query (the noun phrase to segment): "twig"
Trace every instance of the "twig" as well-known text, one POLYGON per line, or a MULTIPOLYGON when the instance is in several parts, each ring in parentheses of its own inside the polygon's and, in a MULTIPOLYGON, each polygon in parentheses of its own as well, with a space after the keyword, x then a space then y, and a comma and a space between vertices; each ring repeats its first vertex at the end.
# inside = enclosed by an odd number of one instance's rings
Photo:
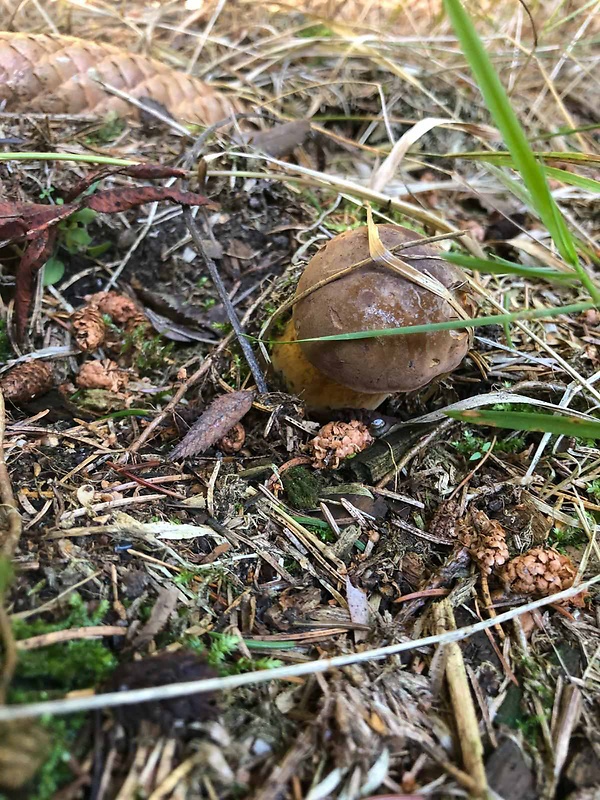
POLYGON ((228 319, 231 324, 252 374, 259 392, 263 395, 269 391, 260 367, 249 342, 245 336, 233 305, 215 263, 207 253, 191 210, 186 208, 183 213, 185 222, 190 233, 198 254, 204 263, 226 311, 228 319))
POLYGON ((22 523, 13 494, 11 483, 4 457, 4 439, 6 423, 4 396, 0 390, 0 498, 7 523, 7 529, 0 530, 0 555, 10 561, 14 556, 22 531, 22 523))
POLYGON ((439 424, 436 428, 424 437, 413 447, 407 452, 391 471, 390 471, 376 484, 376 488, 385 488, 386 485, 399 474, 404 467, 442 432, 451 426, 456 421, 451 419, 446 419, 439 424))
MULTIPOLYGON (((21 518, 18 512, 4 456, 4 438, 6 423, 5 403, 2 391, 0 391, 0 500, 2 504, 7 527, 0 529, 0 560, 5 561, 7 565, 12 561, 22 532, 22 525, 21 518)), ((16 646, 11 623, 5 607, 5 601, 6 587, 3 582, 8 580, 8 575, 0 576, 0 632, 0 640, 3 644, 4 654, 2 669, 0 676, 0 704, 5 702, 6 691, 13 677, 17 662, 16 646)))

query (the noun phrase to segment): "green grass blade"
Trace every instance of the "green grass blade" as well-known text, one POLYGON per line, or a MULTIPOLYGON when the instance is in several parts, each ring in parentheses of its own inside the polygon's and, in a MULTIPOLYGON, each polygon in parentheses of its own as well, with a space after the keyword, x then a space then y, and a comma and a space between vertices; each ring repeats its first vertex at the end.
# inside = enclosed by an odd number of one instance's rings
POLYGON ((526 266, 500 258, 488 259, 479 258, 456 252, 444 253, 444 259, 459 266, 475 271, 500 275, 513 274, 534 280, 544 280, 549 282, 572 283, 577 280, 575 273, 564 272, 543 267, 534 267, 526 266))
MULTIPOLYGON (((444 0, 444 6, 458 37, 464 54, 476 78, 489 111, 502 135, 521 177, 531 196, 536 210, 549 232, 564 260, 572 266, 579 267, 576 247, 564 220, 551 195, 544 173, 537 161, 497 74, 468 14, 459 0, 444 0)), ((600 300, 600 292, 586 274, 591 287, 587 290, 600 300)))
MULTIPOLYGON (((595 303, 590 300, 569 305, 539 309, 524 310, 518 312, 463 319, 393 328, 380 329, 354 332, 302 339, 296 341, 301 342, 314 342, 343 341, 433 332, 443 330, 456 330, 481 327, 491 325, 511 323, 522 320, 529 320, 568 314, 578 313, 596 307, 595 303)), ((271 344, 294 343, 275 340, 265 340, 247 336, 251 340, 271 344)))
MULTIPOLYGON (((484 161, 492 163, 496 163, 515 167, 516 165, 510 153, 501 151, 463 151, 448 153, 421 153, 421 157, 448 159, 464 159, 484 161)), ((535 158, 544 162, 555 161, 565 163, 583 164, 585 166, 591 166, 600 163, 600 155, 585 152, 567 151, 549 151, 547 152, 532 152, 535 158)))
POLYGON ((600 193, 600 182, 591 178, 572 173, 566 170, 558 168, 545 166, 544 170, 547 177, 556 179, 563 183, 579 187, 594 193, 600 193))
POLYGON ((465 411, 449 411, 445 413, 451 418, 472 424, 503 428, 519 431, 534 431, 560 435, 593 439, 600 439, 600 419, 596 422, 577 418, 567 415, 552 415, 533 412, 487 411, 469 410, 465 411))

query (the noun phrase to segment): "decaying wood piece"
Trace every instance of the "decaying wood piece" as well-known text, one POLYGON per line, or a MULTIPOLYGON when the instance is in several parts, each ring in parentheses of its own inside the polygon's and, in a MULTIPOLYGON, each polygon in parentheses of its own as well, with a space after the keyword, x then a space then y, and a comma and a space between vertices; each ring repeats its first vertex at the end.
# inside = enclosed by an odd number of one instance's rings
MULTIPOLYGON (((476 787, 474 795, 479 798, 487 797, 487 782, 483 758, 483 750, 476 713, 471 694, 460 645, 456 642, 448 642, 444 647, 446 675, 465 768, 474 781, 476 787)), ((452 606, 449 600, 446 598, 432 607, 438 634, 456 630, 456 626, 452 606)))
POLYGON ((213 125, 238 110, 232 101, 202 81, 150 58, 123 50, 112 45, 59 35, 0 32, 0 100, 5 102, 4 110, 10 112, 32 112, 54 114, 95 114, 102 116, 113 110, 120 116, 137 117, 140 112, 134 105, 104 89, 102 83, 123 91, 139 100, 149 98, 163 105, 173 117, 205 126, 213 125))

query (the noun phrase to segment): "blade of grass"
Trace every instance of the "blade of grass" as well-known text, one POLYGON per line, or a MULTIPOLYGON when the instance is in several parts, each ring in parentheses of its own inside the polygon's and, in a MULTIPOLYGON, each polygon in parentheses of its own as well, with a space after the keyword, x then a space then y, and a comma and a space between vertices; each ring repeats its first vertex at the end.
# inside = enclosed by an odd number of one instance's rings
MULTIPOLYGON (((420 153, 421 157, 449 159, 464 159, 477 160, 507 165, 513 167, 518 166, 510 153, 501 151, 463 151, 448 153, 420 153)), ((532 152, 534 158, 544 162, 551 161, 580 164, 591 166, 600 163, 600 155, 571 151, 532 152)))
POLYGON ((483 259, 456 252, 444 253, 444 259, 459 266, 475 271, 501 275, 514 274, 525 278, 546 280, 550 282, 571 283, 577 280, 573 273, 560 271, 542 267, 534 267, 526 266, 500 258, 488 259, 483 259))
POLYGON ((575 174, 559 168, 545 166, 544 170, 547 177, 556 179, 563 183, 580 187, 594 193, 600 193, 600 182, 588 177, 575 174))
MULTIPOLYGON (((568 314, 578 313, 596 307, 596 303, 589 301, 582 302, 563 306, 540 309, 533 309, 510 313, 442 322, 391 328, 362 331, 295 340, 299 342, 315 342, 342 341, 424 333, 443 330, 455 330, 480 327, 491 325, 502 325, 522 320, 529 320, 568 314)), ((247 335, 251 340, 268 344, 291 344, 294 342, 284 342, 276 340, 268 340, 252 337, 247 335)))
POLYGON ((536 159, 499 78, 468 14, 459 0, 444 0, 444 6, 460 42, 463 52, 476 78, 488 109, 501 133, 524 183, 532 198, 535 209, 549 232, 563 259, 578 270, 582 282, 595 300, 600 300, 600 290, 580 266, 575 245, 565 221, 551 195, 544 173, 536 159))
POLYGON ((454 419, 472 424, 483 425, 491 427, 507 428, 518 431, 538 431, 552 434, 593 439, 600 439, 600 420, 596 422, 580 419, 567 415, 552 415, 534 412, 484 411, 468 410, 470 411, 450 411, 445 414, 454 419))
POLYGON ((29 152, 11 152, 7 153, 0 153, 0 161, 9 161, 13 160, 20 161, 63 161, 96 164, 101 164, 113 166, 134 166, 140 163, 138 160, 132 160, 92 154, 29 152))

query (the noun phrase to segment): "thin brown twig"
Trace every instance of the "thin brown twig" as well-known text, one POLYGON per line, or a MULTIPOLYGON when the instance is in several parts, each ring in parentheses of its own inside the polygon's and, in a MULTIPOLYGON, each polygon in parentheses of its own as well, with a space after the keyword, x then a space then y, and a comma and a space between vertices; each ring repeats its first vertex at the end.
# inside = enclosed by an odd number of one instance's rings
POLYGON ((189 208, 185 208, 183 213, 184 219, 190 233, 197 252, 208 271, 226 312, 229 321, 233 329, 259 392, 263 395, 269 391, 264 377, 250 343, 244 334, 236 312, 216 265, 207 252, 193 215, 189 208))
MULTIPOLYGON (((8 564, 12 561, 19 542, 22 530, 21 518, 18 512, 4 456, 4 438, 6 423, 6 415, 4 397, 0 390, 0 499, 2 503, 6 528, 2 527, 0 531, 0 558, 8 564)), ((0 585, 0 640, 3 644, 4 651, 2 669, 0 676, 0 704, 5 702, 6 692, 14 674, 17 662, 17 656, 14 635, 9 617, 5 607, 6 586, 0 585)))

